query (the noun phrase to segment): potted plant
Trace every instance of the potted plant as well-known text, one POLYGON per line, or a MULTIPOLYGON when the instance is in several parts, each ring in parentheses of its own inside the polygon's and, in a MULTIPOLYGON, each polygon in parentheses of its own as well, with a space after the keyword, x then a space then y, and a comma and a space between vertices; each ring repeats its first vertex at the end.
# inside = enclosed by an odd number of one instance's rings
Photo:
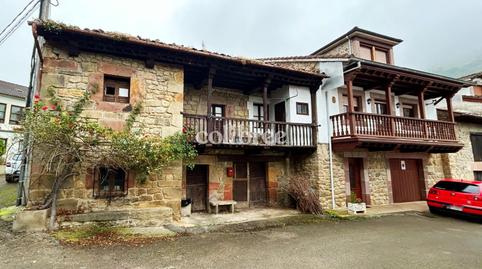
POLYGON ((364 203, 359 197, 358 199, 356 195, 353 191, 352 193, 351 191, 350 202, 348 202, 348 212, 353 214, 364 213, 366 212, 366 203, 364 203))

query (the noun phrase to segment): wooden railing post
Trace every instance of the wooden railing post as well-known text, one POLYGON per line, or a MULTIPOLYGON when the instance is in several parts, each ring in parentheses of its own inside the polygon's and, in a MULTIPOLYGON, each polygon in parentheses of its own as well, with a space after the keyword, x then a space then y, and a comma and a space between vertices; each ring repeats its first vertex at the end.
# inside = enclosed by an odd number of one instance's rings
POLYGON ((351 136, 356 135, 356 130, 355 125, 356 121, 355 121, 353 112, 354 112, 354 103, 353 97, 354 99, 353 92, 353 81, 351 77, 346 83, 347 88, 348 108, 348 119, 350 134, 351 136))
POLYGON ((215 73, 215 69, 214 68, 210 68, 208 73, 207 88, 207 130, 208 134, 213 130, 214 126, 213 127, 212 114, 212 105, 211 100, 213 89, 213 81, 215 73))
MULTIPOLYGON (((385 95, 387 110, 387 115, 392 116, 393 116, 394 106, 393 107, 392 94, 392 87, 397 80, 398 80, 399 76, 397 75, 388 83, 385 92, 386 97, 385 95)), ((395 135, 395 124, 392 117, 390 117, 389 120, 389 130, 388 130, 390 135, 393 136, 395 135)))
MULTIPOLYGON (((317 146, 317 134, 318 128, 317 113, 317 109, 316 94, 319 87, 315 85, 311 87, 310 91, 311 103, 312 129, 312 144, 313 146, 317 146)), ((329 128, 329 126, 326 127, 329 128)))

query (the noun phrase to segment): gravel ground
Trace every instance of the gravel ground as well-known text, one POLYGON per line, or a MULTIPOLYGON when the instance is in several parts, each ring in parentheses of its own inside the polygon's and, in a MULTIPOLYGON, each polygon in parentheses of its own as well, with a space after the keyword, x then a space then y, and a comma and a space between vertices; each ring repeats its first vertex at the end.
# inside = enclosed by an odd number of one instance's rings
POLYGON ((301 224, 250 232, 222 232, 180 237, 172 241, 161 241, 142 246, 132 247, 123 246, 105 247, 79 247, 63 246, 46 234, 12 234, 4 221, 0 225, 0 268, 482 268, 482 227, 480 223, 440 216, 411 214, 352 221, 329 221, 313 224, 301 224))

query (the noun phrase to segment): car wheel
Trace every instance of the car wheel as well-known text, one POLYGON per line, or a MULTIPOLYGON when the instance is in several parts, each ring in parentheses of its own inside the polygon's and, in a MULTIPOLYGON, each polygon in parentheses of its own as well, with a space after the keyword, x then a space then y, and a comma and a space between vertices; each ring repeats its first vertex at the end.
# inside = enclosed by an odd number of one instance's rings
POLYGON ((437 208, 432 206, 429 206, 429 211, 433 214, 438 214, 440 213, 440 209, 437 208))

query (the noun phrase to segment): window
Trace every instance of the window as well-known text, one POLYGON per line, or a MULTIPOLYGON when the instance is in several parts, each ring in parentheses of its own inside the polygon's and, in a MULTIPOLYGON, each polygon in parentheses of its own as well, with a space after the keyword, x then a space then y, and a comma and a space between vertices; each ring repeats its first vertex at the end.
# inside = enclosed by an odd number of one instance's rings
POLYGON ((127 173, 123 170, 118 168, 106 167, 98 167, 95 172, 95 177, 94 192, 96 198, 109 198, 119 196, 123 196, 127 194, 127 173))
POLYGON ((309 115, 309 112, 308 103, 303 103, 297 102, 296 105, 296 113, 300 115, 309 115))
MULTIPOLYGON (((353 102, 354 107, 354 111, 356 112, 360 112, 362 111, 361 106, 361 96, 354 96, 353 98, 354 104, 353 102)), ((344 111, 342 112, 348 112, 348 96, 344 94, 343 95, 342 99, 343 109, 344 111)))
MULTIPOLYGON (((264 111, 263 104, 254 103, 253 106, 253 118, 256 120, 263 121, 264 119, 264 111)), ((269 120, 269 112, 268 115, 267 120, 269 120)), ((269 110, 269 105, 268 107, 268 112, 269 110)))
POLYGON ((402 107, 402 115, 405 117, 412 117, 412 118, 416 117, 416 105, 406 104, 405 103, 402 107))
POLYGON ((17 125, 20 124, 21 118, 22 120, 23 111, 23 107, 11 105, 9 124, 17 125))
POLYGON ((225 115, 225 107, 226 106, 222 105, 213 104, 211 108, 211 112, 214 117, 224 117, 225 115))
POLYGON ((470 136, 472 149, 474 157, 474 161, 477 162, 482 161, 482 134, 471 134, 470 136))
POLYGON ((125 103, 129 103, 130 93, 130 78, 125 78, 109 76, 104 76, 104 91, 103 100, 109 102, 125 103))
POLYGON ((359 50, 360 54, 360 58, 373 61, 384 63, 389 63, 389 50, 368 44, 361 44, 359 50))
POLYGON ((0 123, 4 123, 5 121, 6 105, 7 104, 0 104, 0 123))
POLYGON ((445 190, 449 191, 465 193, 472 194, 479 194, 480 192, 479 187, 478 185, 461 182, 441 181, 434 185, 434 188, 441 190, 445 190))
POLYGON ((482 171, 474 171, 474 180, 481 181, 482 181, 482 171))
POLYGON ((374 105, 375 103, 375 110, 376 114, 384 114, 382 115, 388 114, 387 111, 388 113, 386 102, 382 100, 375 100, 374 105))

